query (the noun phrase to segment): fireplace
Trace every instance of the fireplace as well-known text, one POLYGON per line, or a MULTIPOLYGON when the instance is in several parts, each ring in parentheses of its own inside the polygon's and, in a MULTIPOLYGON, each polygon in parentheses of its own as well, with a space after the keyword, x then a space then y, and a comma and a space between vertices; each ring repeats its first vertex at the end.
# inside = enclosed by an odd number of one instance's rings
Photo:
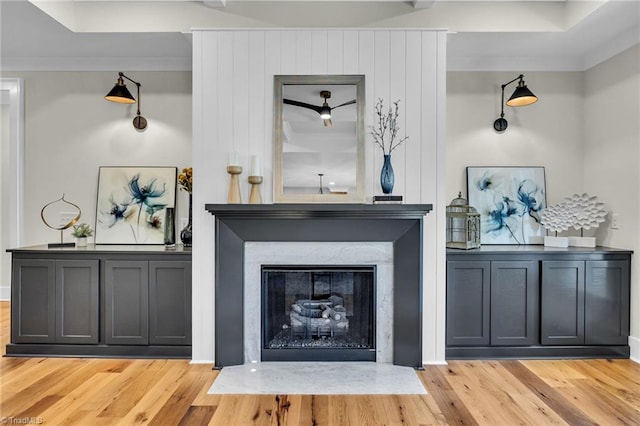
POLYGON ((215 362, 217 368, 245 363, 245 310, 252 311, 254 304, 245 304, 245 286, 253 284, 245 282, 245 243, 305 242, 310 243, 336 242, 341 243, 392 242, 392 308, 387 326, 391 329, 390 357, 392 364, 422 368, 422 305, 423 217, 432 209, 430 205, 295 204, 245 205, 207 204, 205 208, 215 216, 215 285, 214 316, 215 362))
POLYGON ((375 266, 295 265, 263 265, 261 275, 262 301, 261 305, 262 313, 261 328, 262 332, 261 361, 376 361, 375 266))

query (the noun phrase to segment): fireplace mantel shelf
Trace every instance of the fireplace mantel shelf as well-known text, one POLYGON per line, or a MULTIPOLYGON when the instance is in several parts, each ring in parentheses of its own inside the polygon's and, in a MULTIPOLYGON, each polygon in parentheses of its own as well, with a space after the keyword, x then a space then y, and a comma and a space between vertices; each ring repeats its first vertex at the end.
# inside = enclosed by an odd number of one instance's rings
POLYGON ((222 218, 249 219, 297 219, 322 218, 383 219, 420 219, 433 209, 431 204, 303 204, 264 204, 260 205, 238 204, 206 204, 205 209, 215 216, 222 218))

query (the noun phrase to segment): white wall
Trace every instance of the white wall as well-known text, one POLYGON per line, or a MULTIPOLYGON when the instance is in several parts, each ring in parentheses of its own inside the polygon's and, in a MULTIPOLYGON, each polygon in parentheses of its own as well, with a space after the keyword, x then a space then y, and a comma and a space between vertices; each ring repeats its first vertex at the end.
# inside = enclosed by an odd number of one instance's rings
MULTIPOLYGON (((94 228, 98 170, 100 166, 136 165, 185 167, 191 165, 191 72, 130 72, 122 71, 142 84, 141 114, 148 119, 149 125, 145 132, 137 132, 130 123, 135 114, 135 105, 128 106, 105 101, 104 96, 116 82, 118 72, 21 72, 3 73, 3 77, 24 77, 25 107, 25 191, 24 245, 45 244, 59 240, 59 233, 46 227, 39 218, 43 205, 58 198, 64 193, 66 199, 78 204, 82 210, 81 222, 87 222, 94 228)), ((178 192, 178 217, 187 215, 187 194, 178 192)), ((65 231, 65 241, 73 241, 69 231, 65 231)), ((136 96, 135 85, 128 84, 130 91, 136 96)))
MULTIPOLYGON (((261 30, 194 31, 193 104, 194 131, 193 159, 196 188, 194 192, 194 234, 193 319, 193 361, 213 361, 214 351, 213 333, 214 319, 214 220, 204 209, 205 203, 226 203, 228 177, 225 171, 229 152, 236 149, 245 168, 251 155, 262 155, 264 166, 263 201, 272 203, 273 119, 273 76, 277 74, 364 74, 366 78, 367 125, 372 122, 376 98, 383 98, 387 103, 401 99, 401 129, 411 138, 393 154, 393 165, 396 172, 396 186, 393 193, 403 194, 407 203, 432 203, 435 209, 425 220, 424 329, 424 362, 444 361, 444 173, 445 33, 440 31, 336 30, 261 30), (197 182, 206 182, 201 188, 197 182)), ((378 187, 381 154, 367 134, 366 143, 366 193, 369 198, 380 191, 378 187)), ((243 200, 247 199, 247 185, 243 184, 243 200)))
POLYGON ((632 259, 631 312, 631 339, 632 357, 640 362, 640 170, 640 45, 636 45, 601 64, 585 72, 584 114, 585 118, 584 167, 585 190, 590 193, 600 195, 606 203, 608 210, 619 214, 619 230, 611 230, 608 226, 598 230, 598 237, 605 245, 635 250, 632 259))
MULTIPOLYGON (((460 191, 466 195, 466 166, 544 166, 548 204, 554 204, 566 196, 583 191, 583 144, 584 140, 583 97, 583 72, 523 72, 528 88, 540 99, 537 103, 524 107, 505 107, 505 117, 509 124, 505 132, 499 133, 493 129, 493 121, 500 116, 501 93, 500 86, 518 76, 518 72, 447 72, 447 166, 446 193, 449 203, 460 191)), ((505 99, 512 95, 517 82, 505 88, 505 99)))

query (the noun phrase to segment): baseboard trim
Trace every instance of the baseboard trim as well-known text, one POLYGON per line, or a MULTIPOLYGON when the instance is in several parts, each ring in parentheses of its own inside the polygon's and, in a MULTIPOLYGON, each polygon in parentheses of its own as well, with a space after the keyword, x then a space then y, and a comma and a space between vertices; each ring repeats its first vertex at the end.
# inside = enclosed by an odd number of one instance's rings
POLYGON ((448 360, 459 359, 542 359, 546 358, 550 359, 575 358, 629 358, 630 352, 629 346, 529 346, 527 347, 450 347, 446 349, 446 356, 448 360))
POLYGON ((635 362, 640 364, 640 338, 632 337, 634 336, 629 336, 630 355, 630 359, 634 361, 635 362))
POLYGON ((216 361, 212 360, 197 360, 191 359, 189 363, 192 364, 210 364, 214 365, 216 361))
POLYGON ((10 301, 11 297, 11 287, 8 287, 0 286, 0 301, 10 301))
POLYGON ((435 361, 423 361, 423 365, 448 365, 447 361, 433 360, 435 361))
POLYGON ((103 357, 120 358, 179 358, 177 359, 191 358, 191 346, 143 346, 133 345, 129 346, 117 345, 107 345, 53 344, 39 344, 9 343, 6 347, 6 356, 11 357, 13 356, 18 357, 22 356, 31 357, 92 357, 99 358, 103 357))

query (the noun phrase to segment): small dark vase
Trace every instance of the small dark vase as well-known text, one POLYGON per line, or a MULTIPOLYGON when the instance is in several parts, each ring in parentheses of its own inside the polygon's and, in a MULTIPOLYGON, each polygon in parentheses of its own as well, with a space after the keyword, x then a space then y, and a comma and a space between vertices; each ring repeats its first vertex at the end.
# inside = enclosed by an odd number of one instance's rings
POLYGON ((164 235, 164 243, 166 248, 175 248, 175 213, 174 208, 165 208, 164 235))
POLYGON ((187 225, 181 230, 180 234, 180 238, 184 247, 192 247, 192 195, 190 192, 189 196, 188 219, 187 225))
POLYGON ((384 162, 381 170, 380 181, 381 186, 384 194, 391 194, 393 190, 394 184, 394 173, 393 168, 391 162, 391 158, 390 154, 384 154, 384 162))

